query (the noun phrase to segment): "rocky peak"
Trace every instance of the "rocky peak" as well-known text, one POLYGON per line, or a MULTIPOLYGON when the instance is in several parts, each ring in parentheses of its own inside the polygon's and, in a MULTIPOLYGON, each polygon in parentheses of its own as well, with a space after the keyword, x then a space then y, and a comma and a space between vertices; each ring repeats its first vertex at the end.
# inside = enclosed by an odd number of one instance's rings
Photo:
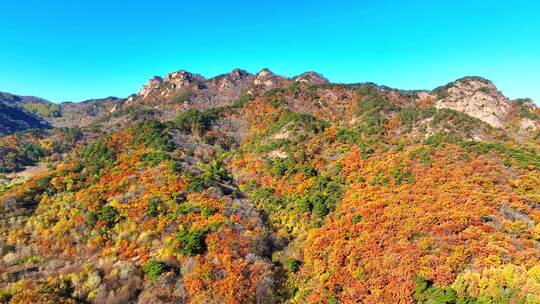
POLYGON ((248 72, 244 70, 239 69, 235 69, 230 72, 231 73, 223 74, 219 75, 210 79, 209 80, 209 81, 214 83, 227 82, 232 82, 234 83, 242 81, 248 78, 253 75, 248 72))
POLYGON ((258 78, 259 77, 270 77, 276 74, 274 74, 274 73, 267 68, 264 68, 256 74, 258 78))
POLYGON ((239 69, 235 69, 227 74, 223 74, 215 77, 209 80, 210 84, 217 87, 221 92, 227 92, 225 91, 235 90, 235 88, 242 86, 254 76, 248 72, 244 70, 239 69))
POLYGON ((204 87, 205 78, 198 74, 194 74, 184 70, 173 72, 166 75, 164 79, 158 76, 155 76, 146 83, 138 94, 144 98, 150 94, 150 93, 159 89, 163 89, 160 95, 166 95, 176 91, 181 88, 185 89, 189 89, 193 87, 200 88, 204 87))
POLYGON ((245 70, 239 69, 235 69, 228 74, 228 75, 231 79, 236 80, 241 80, 246 78, 252 75, 253 74, 251 74, 245 70))
POLYGON ((139 92, 139 96, 140 95, 145 97, 146 96, 152 91, 160 87, 163 82, 163 80, 162 78, 158 76, 154 76, 143 86, 139 92))
POLYGON ((204 87, 204 83, 206 79, 202 75, 192 73, 184 70, 177 71, 167 74, 164 83, 166 84, 168 92, 173 92, 180 88, 187 89, 194 87, 199 89, 204 87))
POLYGON ((505 125, 505 120, 510 108, 509 100, 499 91, 491 81, 478 77, 466 77, 455 81, 443 87, 433 90, 431 94, 435 94, 437 100, 435 104, 436 108, 447 108, 462 112, 479 119, 489 124, 494 127, 500 128, 505 125))
POLYGON ((315 72, 309 71, 294 77, 293 79, 295 82, 308 84, 313 85, 317 85, 329 83, 328 79, 327 79, 320 74, 315 72))
POLYGON ((281 77, 276 75, 267 68, 264 68, 259 72, 255 75, 255 79, 253 83, 255 85, 260 85, 268 87, 272 87, 276 85, 278 82, 279 78, 283 78, 281 77))
POLYGON ((204 82, 205 78, 202 76, 198 74, 194 74, 190 72, 184 70, 180 70, 180 71, 173 72, 166 75, 165 80, 165 82, 173 84, 177 86, 186 86, 193 83, 198 82, 204 82))

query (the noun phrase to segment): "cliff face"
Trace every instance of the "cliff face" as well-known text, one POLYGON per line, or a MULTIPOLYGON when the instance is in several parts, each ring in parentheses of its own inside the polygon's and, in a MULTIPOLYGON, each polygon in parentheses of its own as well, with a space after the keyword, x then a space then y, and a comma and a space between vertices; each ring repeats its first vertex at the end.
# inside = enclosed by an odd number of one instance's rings
POLYGON ((499 92, 493 83, 487 80, 479 78, 468 77, 456 81, 448 85, 444 88, 438 90, 437 95, 438 99, 435 104, 436 108, 449 108, 469 115, 477 118, 489 124, 494 127, 500 128, 504 127, 510 108, 510 100, 499 92))

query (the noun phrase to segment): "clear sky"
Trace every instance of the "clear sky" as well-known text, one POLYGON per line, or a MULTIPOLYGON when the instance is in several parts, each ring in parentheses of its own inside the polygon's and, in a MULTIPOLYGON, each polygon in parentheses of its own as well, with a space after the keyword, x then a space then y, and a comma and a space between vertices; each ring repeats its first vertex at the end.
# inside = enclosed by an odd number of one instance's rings
POLYGON ((125 97, 137 91, 152 75, 162 75, 182 68, 211 77, 240 67, 254 73, 265 67, 285 76, 292 76, 308 70, 320 72, 334 82, 362 82, 369 81, 404 89, 431 89, 467 75, 478 75, 491 79, 509 98, 531 97, 540 105, 540 1, 461 0, 357 1, 281 0, 253 1, 176 1, 32 0, 0 0, 0 90, 25 95, 35 95, 54 101, 75 101, 110 96, 125 97))

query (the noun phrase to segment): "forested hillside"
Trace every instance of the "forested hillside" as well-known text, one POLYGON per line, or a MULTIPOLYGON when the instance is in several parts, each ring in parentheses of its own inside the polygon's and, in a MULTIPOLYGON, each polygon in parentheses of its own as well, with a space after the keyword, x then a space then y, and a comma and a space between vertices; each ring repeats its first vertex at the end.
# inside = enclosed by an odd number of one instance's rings
POLYGON ((540 110, 529 99, 509 100, 490 81, 477 77, 465 77, 431 91, 405 91, 372 84, 334 84, 313 71, 288 79, 265 69, 255 75, 239 69, 210 79, 183 70, 151 79, 139 92, 125 99, 92 100, 83 105, 63 104, 49 117, 27 105, 26 111, 50 124, 50 128, 20 130, 0 138, 0 303, 540 303, 540 110), (26 175, 28 168, 41 168, 26 175))

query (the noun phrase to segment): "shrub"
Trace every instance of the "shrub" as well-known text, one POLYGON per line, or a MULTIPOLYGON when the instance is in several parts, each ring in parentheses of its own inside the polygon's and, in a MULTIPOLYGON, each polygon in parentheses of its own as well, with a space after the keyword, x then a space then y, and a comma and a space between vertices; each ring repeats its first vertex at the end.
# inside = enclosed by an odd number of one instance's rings
POLYGON ((107 137, 100 137, 94 142, 90 144, 83 148, 80 154, 80 160, 75 166, 75 171, 80 172, 84 168, 88 169, 87 173, 93 176, 96 176, 100 174, 101 169, 113 164, 116 160, 116 152, 106 144, 107 137))
POLYGON ((146 165, 155 166, 162 162, 163 161, 170 160, 171 156, 167 153, 160 151, 156 152, 151 152, 145 153, 141 155, 140 160, 146 165))
POLYGON ((448 98, 448 93, 446 92, 441 92, 443 91, 437 93, 437 100, 441 100, 446 98, 447 96, 448 98))
POLYGON ((393 179, 394 177, 395 184, 399 185, 400 184, 404 181, 410 183, 414 182, 414 177, 410 171, 406 170, 403 167, 399 166, 397 167, 392 169, 391 172, 393 179))
POLYGON ((427 108, 427 109, 415 107, 408 108, 403 108, 399 111, 398 115, 402 124, 406 126, 410 130, 415 123, 423 119, 431 117, 436 113, 436 109, 432 108, 427 108))
POLYGON ((267 187, 263 187, 253 192, 252 195, 253 200, 265 211, 271 213, 283 207, 284 206, 284 202, 282 198, 278 196, 274 195, 274 190, 267 187))
POLYGON ((103 221, 107 223, 107 226, 112 227, 117 221, 118 217, 118 213, 115 208, 109 205, 102 207, 98 216, 98 219, 103 221))
POLYGON ((167 266, 163 263, 159 262, 157 259, 153 258, 146 263, 142 267, 146 277, 148 281, 152 282, 156 281, 159 276, 167 270, 167 266))
POLYGON ((219 118, 218 111, 214 109, 204 111, 200 111, 195 109, 190 109, 181 113, 174 119, 173 124, 175 127, 184 132, 200 135, 210 129, 213 122, 219 118))
POLYGON ((194 93, 190 91, 187 91, 183 92, 174 98, 174 101, 178 103, 184 102, 186 101, 194 95, 194 93))
POLYGON ((419 158, 420 162, 424 165, 429 166, 432 164, 431 156, 430 155, 430 151, 426 150, 423 150, 419 158))
MULTIPOLYGON (((463 304, 470 304, 479 303, 476 298, 469 296, 458 296, 456 291, 451 287, 439 287, 435 286, 432 282, 420 276, 414 276, 415 285, 415 292, 414 296, 418 303, 422 304, 423 303, 429 304, 433 303, 442 304, 450 303, 463 304)), ((491 303, 490 301, 485 303, 491 303)))
POLYGON ((245 106, 250 100, 251 102, 251 97, 250 95, 242 94, 238 99, 234 101, 231 107, 234 108, 241 108, 245 106))
POLYGON ((112 228, 117 223, 119 214, 118 213, 115 208, 109 205, 106 205, 101 208, 98 212, 93 212, 95 211, 88 213, 88 214, 86 218, 86 223, 90 226, 95 226, 98 220, 104 221, 107 227, 112 228))
POLYGON ((224 166, 222 162, 215 159, 208 164, 204 163, 198 163, 197 165, 198 169, 202 171, 199 175, 195 175, 188 173, 189 180, 190 180, 186 188, 187 191, 198 192, 210 187, 216 183, 229 181, 233 179, 229 174, 228 170, 224 166))
POLYGON ((205 241, 207 231, 203 230, 199 230, 188 232, 185 229, 177 233, 177 238, 181 243, 181 247, 180 251, 183 255, 188 256, 194 256, 206 252, 207 247, 205 241))
POLYGON ((63 131, 64 136, 64 140, 69 143, 74 143, 83 138, 83 134, 81 128, 77 126, 69 128, 68 127, 64 128, 61 128, 62 133, 63 131))
POLYGON ((522 118, 526 118, 534 120, 538 118, 538 116, 534 111, 534 110, 526 105, 527 103, 531 103, 533 102, 529 99, 517 99, 515 102, 519 112, 519 116, 522 118))
POLYGON ((312 210, 313 214, 314 214, 319 217, 323 217, 329 213, 329 208, 327 207, 325 199, 320 195, 315 195, 310 198, 311 203, 313 207, 312 210))
POLYGON ((56 117, 60 117, 61 115, 60 109, 59 105, 52 103, 25 103, 21 105, 22 108, 27 111, 38 115, 38 116, 50 118, 56 117))
POLYGON ((299 211, 300 210, 302 212, 311 212, 312 208, 311 202, 309 201, 307 197, 303 196, 301 197, 295 197, 292 199, 295 203, 299 211))
POLYGON ((489 125, 476 118, 470 116, 464 113, 460 112, 450 109, 438 109, 433 116, 433 120, 431 122, 431 127, 442 126, 448 128, 452 127, 452 130, 463 132, 469 135, 473 130, 479 126, 486 129, 490 129, 489 125))
POLYGON ((205 189, 211 186, 212 185, 211 180, 207 179, 206 177, 201 175, 196 175, 198 176, 194 176, 190 177, 188 185, 186 186, 186 190, 192 192, 200 192, 205 189))
POLYGON ((297 195, 289 197, 287 201, 297 208, 301 212, 310 212, 319 217, 323 217, 336 208, 335 207, 336 203, 341 199, 343 189, 341 184, 337 181, 333 180, 326 176, 318 176, 316 183, 310 188, 305 191, 304 195, 300 196, 297 195))
POLYGON ((415 289, 415 297, 418 303, 438 303, 442 304, 447 303, 456 303, 456 292, 451 288, 439 288, 435 286, 429 281, 419 276, 415 276, 414 280, 416 284, 415 289))
POLYGON ((201 163, 198 164, 198 168, 202 170, 203 172, 204 177, 211 180, 220 181, 229 181, 232 179, 222 162, 216 159, 213 159, 209 164, 201 163))
POLYGON ((489 94, 490 93, 490 89, 487 87, 482 87, 478 89, 480 90, 478 91, 485 93, 485 94, 489 94))
POLYGON ((295 173, 295 163, 293 158, 289 158, 283 159, 279 158, 271 161, 272 164, 270 170, 269 169, 270 174, 276 177, 280 177, 291 174, 295 173))
POLYGON ((168 134, 166 130, 165 125, 156 120, 150 120, 145 122, 139 123, 132 131, 135 139, 135 143, 139 144, 143 144, 147 147, 153 148, 157 150, 161 150, 169 152, 173 151, 175 147, 172 137, 168 134))
POLYGON ((180 214, 187 215, 191 214, 194 210, 190 203, 186 202, 182 204, 181 204, 178 209, 174 211, 171 215, 172 219, 176 220, 180 214))
POLYGON ((323 131, 328 125, 328 123, 310 114, 300 113, 287 111, 282 114, 278 120, 270 125, 267 130, 267 135, 272 134, 282 129, 283 127, 288 126, 289 130, 296 128, 303 128, 309 132, 317 134, 323 131))
POLYGON ((157 197, 153 197, 148 201, 148 205, 147 214, 152 217, 154 217, 158 216, 159 212, 159 206, 161 202, 161 200, 157 197))
POLYGON ((201 209, 201 216, 205 217, 206 218, 211 216, 217 212, 217 209, 211 206, 207 206, 202 208, 201 209))
POLYGON ((277 108, 281 106, 286 104, 286 103, 285 99, 281 96, 277 96, 279 97, 274 97, 270 102, 270 103, 273 107, 277 108))
POLYGON ((389 179, 385 174, 384 170, 378 170, 373 178, 370 182, 370 185, 374 186, 375 185, 388 185, 389 181, 389 179))
POLYGON ((47 152, 39 146, 35 144, 29 143, 24 143, 22 144, 21 145, 21 151, 23 156, 32 163, 34 163, 38 161, 43 157, 47 155, 47 152))
POLYGON ((300 268, 301 264, 301 261, 297 259, 291 258, 290 259, 286 259, 284 262, 284 264, 286 267, 287 271, 293 273, 297 272, 300 268))
POLYGON ((362 121, 358 127, 361 132, 367 135, 382 135, 387 132, 384 128, 384 124, 389 120, 385 116, 390 112, 399 110, 399 106, 393 103, 380 92, 372 85, 364 85, 358 91, 358 93, 361 97, 357 105, 356 114, 362 117, 362 121))

